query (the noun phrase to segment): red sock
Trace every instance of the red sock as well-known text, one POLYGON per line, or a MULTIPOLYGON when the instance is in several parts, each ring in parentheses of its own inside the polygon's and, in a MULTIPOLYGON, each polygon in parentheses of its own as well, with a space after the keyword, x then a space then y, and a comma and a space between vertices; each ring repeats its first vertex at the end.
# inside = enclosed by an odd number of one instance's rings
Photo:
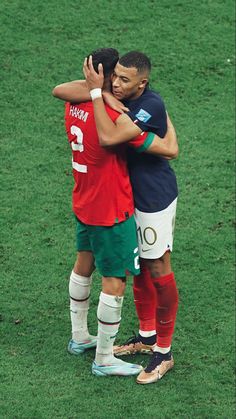
POLYGON ((154 287, 155 285, 157 299, 156 320, 157 342, 157 346, 165 348, 171 346, 172 336, 173 336, 176 317, 178 306, 178 293, 173 271, 170 274, 153 279, 154 287))
POLYGON ((151 331, 156 329, 156 293, 154 285, 149 272, 141 260, 141 272, 139 276, 134 276, 133 287, 134 300, 136 308, 137 315, 139 319, 139 326, 140 330, 147 331, 151 331))

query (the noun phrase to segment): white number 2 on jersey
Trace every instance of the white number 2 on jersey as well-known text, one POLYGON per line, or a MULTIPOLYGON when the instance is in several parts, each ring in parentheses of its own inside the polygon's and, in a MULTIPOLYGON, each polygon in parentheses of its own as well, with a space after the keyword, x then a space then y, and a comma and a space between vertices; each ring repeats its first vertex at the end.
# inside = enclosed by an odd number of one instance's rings
MULTIPOLYGON (((82 152, 84 151, 83 138, 83 134, 82 130, 78 127, 74 125, 72 125, 70 130, 71 134, 76 136, 76 142, 71 142, 71 146, 73 151, 77 151, 82 152)), ((77 171, 83 173, 87 173, 87 165, 83 165, 76 162, 72 159, 72 167, 77 171)))

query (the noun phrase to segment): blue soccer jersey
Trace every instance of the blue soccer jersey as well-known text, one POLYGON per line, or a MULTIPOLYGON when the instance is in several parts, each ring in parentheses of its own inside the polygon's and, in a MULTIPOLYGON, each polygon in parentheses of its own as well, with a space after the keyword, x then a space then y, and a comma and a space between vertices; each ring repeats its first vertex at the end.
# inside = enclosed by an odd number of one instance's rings
MULTIPOLYGON (((160 211, 166 208, 177 197, 178 193, 176 178, 174 171, 170 166, 168 160, 161 157, 143 153, 138 153, 130 148, 128 154, 128 161, 130 177, 133 190, 135 204, 136 208, 141 211, 150 213, 160 211)), ((125 101, 125 105, 131 110, 127 114, 142 131, 150 131, 155 133, 162 138, 165 136, 167 129, 167 120, 165 107, 162 99, 159 94, 147 88, 139 98, 133 100, 125 101)))

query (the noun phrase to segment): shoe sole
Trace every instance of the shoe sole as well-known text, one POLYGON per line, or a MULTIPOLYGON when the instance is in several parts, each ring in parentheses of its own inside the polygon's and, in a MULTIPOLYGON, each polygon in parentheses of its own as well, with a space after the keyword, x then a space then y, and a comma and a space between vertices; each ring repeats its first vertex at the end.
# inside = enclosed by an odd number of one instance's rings
POLYGON ((74 351, 73 349, 67 348, 68 352, 72 355, 79 355, 85 352, 85 350, 80 350, 74 351))
POLYGON ((156 378, 144 381, 139 381, 137 378, 136 382, 139 384, 143 384, 142 385, 154 383, 161 379, 163 376, 163 375, 158 374, 158 376, 156 378))
POLYGON ((88 350, 96 348, 97 343, 93 343, 95 344, 91 344, 91 346, 88 346, 83 348, 79 348, 75 350, 69 346, 68 347, 67 349, 70 354, 75 355, 79 355, 83 353, 87 350, 88 350))
POLYGON ((96 371, 92 370, 92 374, 96 376, 102 377, 115 376, 133 376, 138 375, 141 371, 141 370, 134 372, 131 374, 123 373, 125 374, 119 373, 111 373, 113 374, 104 373, 100 371, 94 370, 96 371))

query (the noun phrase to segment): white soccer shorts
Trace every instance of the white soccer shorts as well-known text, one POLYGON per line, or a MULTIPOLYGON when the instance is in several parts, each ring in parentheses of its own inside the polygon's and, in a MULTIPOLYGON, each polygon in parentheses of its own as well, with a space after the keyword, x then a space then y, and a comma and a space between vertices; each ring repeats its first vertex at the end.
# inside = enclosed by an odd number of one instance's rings
POLYGON ((141 258, 148 259, 156 259, 161 257, 168 250, 172 251, 173 246, 173 242, 175 222, 177 202, 177 197, 168 207, 161 211, 153 213, 146 213, 135 209, 135 220, 137 225, 137 229, 139 246, 139 253, 141 258))

